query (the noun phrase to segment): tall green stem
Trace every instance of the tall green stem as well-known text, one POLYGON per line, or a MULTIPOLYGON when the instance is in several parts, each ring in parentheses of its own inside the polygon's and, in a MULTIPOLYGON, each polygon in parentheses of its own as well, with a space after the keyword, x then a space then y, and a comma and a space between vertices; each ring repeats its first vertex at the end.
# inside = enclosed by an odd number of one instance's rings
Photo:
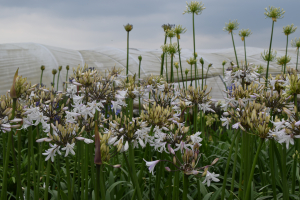
POLYGON ((67 92, 68 83, 67 85, 68 81, 68 71, 70 70, 67 70, 66 77, 66 90, 67 92))
POLYGON ((12 141, 12 137, 13 133, 11 130, 8 135, 7 146, 6 152, 4 165, 3 168, 4 168, 3 172, 3 176, 1 196, 1 200, 6 200, 7 198, 7 175, 9 159, 9 154, 11 147, 12 141))
POLYGON ((55 74, 53 74, 53 82, 52 85, 54 89, 55 83, 55 74))
POLYGON ((245 60, 245 64, 247 70, 247 63, 246 52, 246 48, 245 37, 244 39, 244 48, 245 60))
MULTIPOLYGON (((79 170, 78 167, 78 161, 80 147, 79 149, 79 143, 77 146, 75 157, 74 171, 73 176, 73 180, 70 181, 72 181, 71 185, 71 189, 70 196, 68 195, 69 196, 71 200, 73 199, 73 194, 75 189, 75 185, 76 171, 79 170)), ((94 164, 93 161, 92 164, 94 164)))
MULTIPOLYGON (((197 64, 195 64, 195 88, 197 88, 197 76, 196 78, 197 72, 197 64)), ((196 61, 196 63, 197 63, 197 62, 196 61)))
MULTIPOLYGON (((243 178, 244 166, 244 162, 241 158, 241 163, 240 169, 239 180, 238 196, 239 199, 241 199, 242 195, 242 190, 243 192, 242 187, 243 178)), ((241 145, 240 152, 241 157, 245 156, 244 155, 245 146, 244 144, 246 141, 246 137, 245 139, 244 134, 241 130, 241 135, 242 141, 241 145)))
MULTIPOLYGON (((184 89, 184 81, 182 67, 181 61, 181 57, 180 52, 181 52, 179 42, 179 38, 177 37, 178 51, 179 57, 179 61, 181 73, 183 86, 184 89)), ((179 76, 178 78, 178 83, 179 81, 179 76)))
MULTIPOLYGON (((287 56, 288 42, 288 36, 287 34, 286 48, 286 52, 285 57, 287 62, 287 56)), ((286 64, 288 63, 284 62, 284 75, 286 70, 286 64)))
POLYGON ((237 161, 238 153, 239 139, 240 133, 237 133, 237 135, 235 147, 235 151, 234 162, 232 176, 231 191, 230 197, 229 199, 231 200, 233 198, 234 186, 235 181, 236 165, 237 161))
POLYGON ((166 77, 168 83, 168 73, 167 60, 167 54, 165 54, 166 58, 166 77))
POLYGON ((129 147, 129 160, 131 168, 131 171, 128 173, 131 173, 132 177, 135 187, 137 194, 138 199, 140 200, 144 199, 142 197, 142 195, 139 184, 138 183, 136 172, 134 158, 134 150, 132 146, 132 144, 130 144, 129 147))
MULTIPOLYGON (((180 84, 179 77, 178 69, 177 67, 177 72, 178 84, 179 88, 180 88, 180 84)), ((183 83, 185 82, 183 81, 182 81, 183 83)), ((184 88, 184 85, 183 86, 184 88)))
POLYGON ((299 50, 299 46, 297 49, 297 58, 296 65, 296 69, 297 71, 298 64, 299 50))
POLYGON ((296 176, 296 172, 297 168, 298 157, 296 153, 296 152, 298 148, 299 143, 299 139, 295 139, 295 153, 293 166, 292 177, 292 189, 291 193, 294 194, 295 194, 296 176))
POLYGON ((237 134, 236 132, 231 143, 229 154, 227 160, 225 171, 224 179, 223 180, 222 191, 221 200, 224 200, 225 196, 225 191, 227 180, 227 176, 230 162, 233 149, 234 144, 237 136, 238 135, 238 131, 237 134))
MULTIPOLYGON (((197 55, 196 57, 195 46, 195 30, 194 17, 195 13, 193 11, 192 15, 193 19, 193 40, 194 54, 194 58, 196 61, 197 55)), ((195 88, 197 88, 197 80, 196 82, 197 78, 196 80, 197 70, 197 61, 195 64, 195 88)), ((190 71, 192 72, 192 70, 190 71)), ((192 75, 192 73, 190 74, 192 75)))
POLYGON ((192 78, 193 78, 192 75, 192 63, 191 65, 191 78, 190 82, 191 80, 190 86, 192 86, 192 81, 193 83, 192 78))
MULTIPOLYGON (((19 178, 21 175, 20 176, 21 164, 21 142, 22 144, 21 137, 21 132, 18 131, 17 133, 18 139, 18 145, 17 143, 18 147, 17 146, 18 150, 18 154, 17 161, 18 170, 19 178)), ((23 196, 23 191, 21 185, 21 183, 20 184, 19 188, 18 191, 19 189, 20 198, 23 199, 24 199, 23 196)), ((20 179, 20 183, 21 181, 20 179)))
MULTIPOLYGON (((48 200, 48 195, 49 181, 50 171, 51 163, 50 159, 48 159, 47 164, 46 179, 45 189, 44 196, 44 200, 48 200)), ((51 125, 50 127, 50 132, 52 136, 53 133, 53 129, 51 125)), ((49 122, 52 123, 52 121, 49 122)))
POLYGON ((88 170, 89 156, 89 149, 87 144, 85 144, 85 199, 87 200, 88 198, 88 173, 89 175, 88 171, 89 172, 88 170))
MULTIPOLYGON (((140 86, 140 72, 141 64, 141 60, 139 60, 139 70, 138 74, 139 82, 139 88, 140 86)), ((139 114, 141 114, 141 99, 139 96, 139 114)))
POLYGON ((287 183, 288 185, 287 181, 287 177, 286 160, 286 147, 283 143, 282 148, 282 155, 281 153, 282 159, 281 157, 282 171, 282 178, 283 194, 283 200, 289 200, 289 189, 287 183))
POLYGON ((129 65, 129 31, 127 31, 127 56, 126 69, 127 83, 128 81, 128 77, 129 67, 128 63, 129 65))
POLYGON ((173 66, 173 56, 171 53, 171 83, 175 82, 174 81, 174 77, 173 66))
POLYGON ((276 185, 275 170, 275 166, 274 151, 275 151, 274 148, 275 142, 274 140, 270 140, 270 150, 269 148, 270 164, 271 173, 272 181, 272 187, 273 199, 277 199, 276 185))
MULTIPOLYGON (((272 43, 273 31, 274 25, 274 21, 272 21, 272 27, 271 36, 269 50, 269 57, 270 59, 271 51, 272 43)), ((269 66, 269 62, 270 62, 268 58, 266 73, 266 81, 265 82, 267 88, 268 78, 269 66)))
POLYGON ((208 75, 209 67, 208 66, 205 78, 205 86, 206 84, 207 77, 208 75))
POLYGON ((232 40, 235 54, 237 64, 238 68, 239 66, 236 50, 233 36, 233 32, 231 31, 232 40))
POLYGON ((100 180, 100 166, 102 165, 97 165, 96 163, 96 179, 95 194, 95 199, 98 200, 100 199, 99 196, 100 180))
POLYGON ((85 147, 83 143, 79 144, 81 145, 82 156, 81 157, 81 187, 80 191, 81 193, 81 197, 79 198, 84 199, 84 185, 85 173, 86 173, 84 165, 85 161, 85 157, 84 153, 85 151, 85 147))
POLYGON ((48 200, 48 193, 49 183, 50 169, 51 163, 50 158, 47 162, 47 165, 46 178, 45 190, 44 195, 44 200, 48 200))
POLYGON ((195 52, 196 54, 195 49, 195 32, 194 19, 194 11, 192 16, 193 18, 193 41, 194 47, 193 45, 194 49, 194 57, 196 60, 196 56, 195 52))
POLYGON ((184 174, 183 177, 184 177, 183 188, 183 200, 187 200, 188 188, 189 186, 188 175, 184 174))
MULTIPOLYGON (((155 200, 158 200, 159 198, 161 181, 162 173, 164 169, 163 164, 161 161, 160 163, 156 164, 158 165, 156 177, 155 186, 155 200)), ((160 153, 159 152, 158 159, 160 160, 164 160, 163 155, 164 152, 160 153)))
POLYGON ((102 165, 104 164, 100 165, 100 183, 101 181, 100 186, 100 190, 102 200, 103 198, 104 200, 106 195, 105 192, 105 183, 104 179, 105 181, 104 177, 104 173, 103 171, 104 165, 102 165))
MULTIPOLYGON (((160 75, 163 76, 163 71, 164 61, 165 53, 163 52, 161 63, 161 68, 160 75)), ((167 35, 165 34, 164 46, 166 43, 167 39, 167 35)))
POLYGON ((203 86, 204 80, 203 82, 204 78, 204 75, 203 77, 204 71, 203 72, 204 68, 204 62, 202 65, 202 83, 201 87, 202 91, 203 89, 204 84, 203 86))
POLYGON ((27 188, 26 199, 29 200, 30 198, 30 189, 31 183, 30 185, 31 179, 30 181, 31 169, 31 153, 32 143, 31 145, 32 141, 32 126, 29 127, 28 136, 28 161, 27 168, 28 166, 27 177, 27 188))
POLYGON ((41 70, 40 85, 42 84, 43 71, 45 70, 41 70))
POLYGON ((58 200, 62 199, 60 197, 60 192, 61 188, 60 183, 61 178, 60 177, 60 158, 61 157, 57 156, 56 164, 55 168, 56 166, 57 176, 57 181, 56 179, 57 185, 57 192, 58 190, 57 196, 57 200, 58 200))
POLYGON ((57 90, 55 91, 58 91, 59 82, 60 72, 59 70, 57 80, 57 90))
POLYGON ((247 187, 245 198, 245 200, 248 200, 250 197, 251 185, 254 173, 255 168, 258 158, 260 152, 263 144, 264 143, 264 139, 261 138, 260 141, 258 148, 256 152, 256 153, 252 166, 248 182, 247 187))
MULTIPOLYGON (((38 143, 38 166, 37 181, 37 191, 38 189, 37 193, 39 194, 40 189, 39 188, 40 184, 40 180, 42 167, 42 144, 40 143, 38 143)), ((39 130, 39 125, 36 126, 37 134, 38 138, 42 138, 41 136, 41 132, 39 130)))
MULTIPOLYGON (((9 136, 10 138, 11 136, 11 148, 12 149, 6 149, 6 152, 10 152, 10 150, 12 151, 13 164, 14 166, 15 173, 17 184, 17 199, 19 199, 19 196, 22 200, 23 198, 23 197, 21 185, 20 167, 20 161, 17 162, 17 158, 15 152, 14 142, 13 135, 13 130, 11 130, 9 136)), ((13 109, 11 119, 14 119, 15 115, 16 106, 17 100, 16 98, 13 98, 13 109)), ((6 193, 7 187, 5 183, 5 189, 1 189, 4 190, 5 190, 6 193)), ((18 135, 18 138, 20 137, 20 132, 18 135)), ((18 141, 18 146, 20 142, 18 139, 18 141)), ((3 143, 3 146, 5 146, 5 143, 3 143)), ((19 154, 21 154, 19 150, 18 153, 19 154)), ((17 156, 20 157, 20 155, 17 156)))
MULTIPOLYGON (((68 157, 65 158, 66 162, 66 168, 67 178, 67 182, 68 186, 67 184, 68 192, 68 199, 71 200, 72 200, 71 197, 71 185, 70 170, 69 161, 68 157)), ((74 167, 74 171, 76 170, 74 167)))
POLYGON ((30 162, 32 166, 33 174, 33 180, 34 198, 37 199, 38 199, 38 195, 37 191, 38 191, 36 183, 36 179, 35 166, 34 149, 33 132, 31 135, 30 141, 31 139, 31 160, 30 162))
POLYGON ((186 91, 187 89, 187 79, 188 81, 187 77, 187 73, 186 76, 186 91))

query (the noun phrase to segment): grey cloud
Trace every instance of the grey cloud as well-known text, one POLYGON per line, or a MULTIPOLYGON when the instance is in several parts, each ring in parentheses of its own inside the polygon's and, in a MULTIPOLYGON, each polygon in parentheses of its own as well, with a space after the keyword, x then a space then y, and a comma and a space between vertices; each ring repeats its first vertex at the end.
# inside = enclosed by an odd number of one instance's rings
MULTIPOLYGON (((180 41, 183 48, 192 48, 192 15, 188 14, 182 15, 186 5, 185 1, 179 0, 175 1, 167 0, 162 1, 156 0, 147 1, 141 0, 113 0, 109 1, 99 0, 55 0, 51 1, 45 0, 21 0, 13 1, 8 1, 0 2, 0 7, 2 11, 0 14, 0 23, 3 24, 2 35, 0 39, 0 43, 15 42, 34 42, 67 48, 79 49, 90 48, 95 48, 101 46, 112 46, 122 48, 126 48, 126 33, 124 30, 123 25, 130 22, 134 27, 130 34, 130 46, 138 48, 153 48, 158 49, 163 42, 164 37, 161 25, 165 23, 181 24, 188 29, 180 41)), ((273 47, 284 47, 286 38, 282 32, 282 27, 293 23, 299 27, 300 25, 297 14, 299 5, 299 0, 265 0, 261 1, 257 0, 248 1, 236 0, 205 0, 203 2, 206 8, 201 15, 195 17, 196 44, 197 48, 228 48, 232 47, 231 39, 229 35, 222 30, 225 24, 230 19, 237 19, 240 24, 240 28, 250 28, 253 33, 246 41, 248 46, 268 48, 271 29, 271 19, 265 19, 264 12, 264 8, 270 5, 284 8, 286 13, 284 18, 275 23, 274 38, 273 47)), ((235 39, 237 46, 242 46, 243 44, 236 32, 235 39)), ((289 38, 300 37, 299 29, 289 38)))

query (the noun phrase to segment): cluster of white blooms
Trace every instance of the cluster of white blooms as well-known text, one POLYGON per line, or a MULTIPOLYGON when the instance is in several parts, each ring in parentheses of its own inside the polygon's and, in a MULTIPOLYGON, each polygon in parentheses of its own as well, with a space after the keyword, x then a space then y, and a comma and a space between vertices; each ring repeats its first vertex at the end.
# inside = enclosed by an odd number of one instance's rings
POLYGON ((27 117, 23 118, 23 129, 27 129, 30 126, 38 126, 41 122, 42 127, 45 132, 47 132, 50 130, 50 126, 47 122, 50 120, 49 117, 43 115, 42 110, 41 112, 42 108, 40 107, 34 107, 30 108, 26 108, 24 109, 25 111, 23 114, 27 117))
POLYGON ((273 138, 281 144, 286 143, 286 147, 287 149, 289 148, 289 144, 294 145, 294 139, 296 138, 300 138, 300 121, 296 121, 291 117, 287 120, 282 119, 281 121, 277 120, 272 122, 274 126, 274 130, 270 130, 269 135, 272 139, 273 138))
POLYGON ((246 67, 244 66, 240 68, 237 67, 237 65, 234 65, 230 71, 226 71, 224 80, 227 86, 232 86, 232 85, 236 87, 247 83, 253 83, 260 84, 258 80, 260 75, 261 74, 257 73, 258 69, 257 67, 250 63, 249 66, 246 67))
POLYGON ((134 118, 131 121, 129 118, 123 117, 121 114, 117 119, 110 122, 110 129, 105 129, 104 133, 106 134, 110 134, 110 138, 108 140, 108 145, 111 145, 116 146, 119 152, 123 152, 128 150, 129 146, 129 145, 133 145, 134 148, 138 148, 140 145, 143 149, 149 141, 149 135, 150 129, 145 122, 141 122, 134 118))
POLYGON ((167 150, 168 145, 171 145, 175 152, 181 149, 181 148, 186 149, 188 148, 192 150, 195 144, 199 146, 201 146, 200 141, 201 143, 202 139, 200 136, 201 132, 196 132, 195 134, 189 135, 187 134, 189 130, 189 127, 182 126, 182 124, 178 123, 177 124, 173 124, 168 128, 165 127, 159 128, 159 126, 155 126, 153 130, 154 136, 150 136, 149 142, 151 146, 153 146, 155 150, 161 153, 164 151, 164 152, 169 153, 168 148, 167 150))

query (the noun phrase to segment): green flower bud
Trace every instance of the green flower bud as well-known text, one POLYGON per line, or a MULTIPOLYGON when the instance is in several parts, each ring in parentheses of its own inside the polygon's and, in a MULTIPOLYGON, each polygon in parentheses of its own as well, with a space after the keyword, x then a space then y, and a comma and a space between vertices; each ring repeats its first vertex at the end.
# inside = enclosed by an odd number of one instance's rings
POLYGON ((222 63, 223 66, 226 65, 227 61, 225 59, 222 63))
POLYGON ((189 72, 189 70, 187 68, 185 71, 186 76, 189 72))
POLYGON ((142 61, 142 56, 140 56, 142 55, 138 56, 139 61, 142 61))
POLYGON ((129 32, 133 29, 133 25, 132 25, 128 23, 129 24, 124 25, 124 29, 128 32, 129 32))
POLYGON ((200 62, 203 66, 204 62, 204 61, 202 57, 200 58, 200 62))

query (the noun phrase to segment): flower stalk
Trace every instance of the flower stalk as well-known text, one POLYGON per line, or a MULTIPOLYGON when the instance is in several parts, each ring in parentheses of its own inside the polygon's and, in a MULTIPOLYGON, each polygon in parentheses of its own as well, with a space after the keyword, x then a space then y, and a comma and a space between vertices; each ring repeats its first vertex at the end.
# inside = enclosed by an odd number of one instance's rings
POLYGON ((255 168, 258 158, 260 152, 263 144, 264 143, 264 139, 262 138, 261 137, 259 144, 258 149, 257 147, 256 155, 255 155, 251 170, 249 178, 247 185, 246 193, 245 196, 245 200, 247 200, 251 197, 250 196, 251 185, 254 173, 255 168))

